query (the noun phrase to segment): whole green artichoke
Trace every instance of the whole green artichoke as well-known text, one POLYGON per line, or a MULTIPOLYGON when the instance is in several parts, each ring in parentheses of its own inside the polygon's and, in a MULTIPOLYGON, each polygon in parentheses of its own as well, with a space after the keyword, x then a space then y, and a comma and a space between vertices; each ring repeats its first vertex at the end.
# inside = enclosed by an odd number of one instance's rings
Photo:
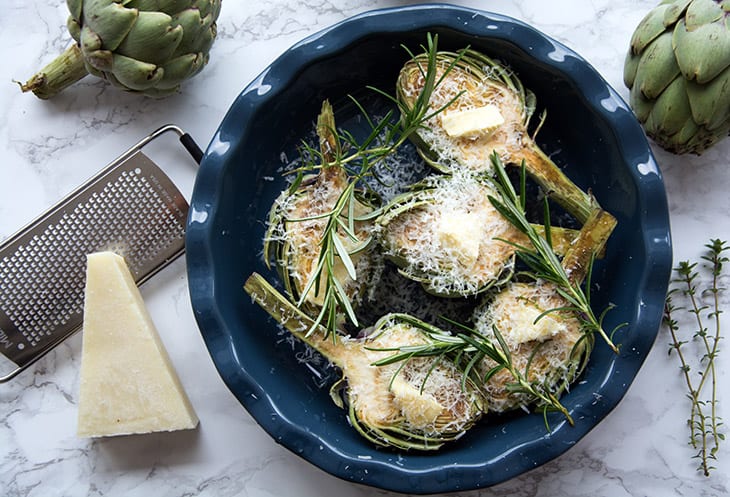
POLYGON ((48 99, 88 74, 100 77, 123 89, 152 96, 162 96, 178 91, 181 82, 197 74, 208 62, 210 49, 216 36, 216 22, 221 6, 221 0, 66 0, 70 13, 67 24, 70 33, 76 42, 60 56, 21 86, 23 91, 33 91, 38 98, 48 99))
POLYGON ((730 0, 665 0, 642 20, 633 35, 624 68, 624 82, 630 90, 630 104, 647 134, 662 147, 674 153, 700 153, 730 134, 730 0))

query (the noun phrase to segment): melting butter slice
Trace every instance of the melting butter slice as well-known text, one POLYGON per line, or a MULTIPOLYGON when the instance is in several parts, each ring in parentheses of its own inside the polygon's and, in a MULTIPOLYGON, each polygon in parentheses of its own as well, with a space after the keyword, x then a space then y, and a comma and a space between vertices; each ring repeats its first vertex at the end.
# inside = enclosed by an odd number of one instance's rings
POLYGON ((436 228, 436 234, 442 246, 445 250, 454 252, 458 260, 466 267, 472 267, 476 262, 480 254, 481 239, 483 238, 481 219, 478 213, 472 212, 455 212, 451 213, 443 214, 436 228))
POLYGON ((504 123, 504 119, 498 107, 492 104, 480 107, 454 111, 444 113, 441 117, 441 123, 443 128, 448 135, 452 137, 475 137, 480 135, 489 134, 504 123))
POLYGON ((177 430, 196 428, 198 419, 173 367, 162 342, 145 306, 141 295, 123 258, 111 252, 100 252, 88 256, 86 291, 85 300, 77 434, 81 437, 95 437, 177 430))
POLYGON ((433 424, 441 413, 444 411, 444 407, 430 394, 424 394, 417 388, 407 382, 398 375, 394 377, 391 386, 391 391, 397 404, 400 406, 402 414, 411 425, 419 428, 423 428, 433 424))

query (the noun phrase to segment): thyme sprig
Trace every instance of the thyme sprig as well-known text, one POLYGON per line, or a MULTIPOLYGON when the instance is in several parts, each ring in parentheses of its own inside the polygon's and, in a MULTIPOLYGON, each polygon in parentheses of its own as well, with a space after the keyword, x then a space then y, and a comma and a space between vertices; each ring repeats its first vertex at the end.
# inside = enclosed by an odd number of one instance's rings
POLYGON ((718 414, 717 380, 715 362, 718 355, 721 336, 720 317, 723 311, 720 307, 720 293, 724 290, 719 283, 724 264, 730 260, 725 254, 730 248, 725 240, 713 239, 705 247, 708 251, 700 258, 705 262, 704 267, 709 270, 709 281, 703 280, 696 262, 682 261, 674 268, 675 276, 665 302, 664 321, 671 336, 668 353, 676 352, 691 404, 690 415, 687 421, 690 431, 690 445, 698 451, 695 456, 700 462, 698 468, 705 476, 709 476, 711 470, 715 469, 711 461, 716 460, 720 442, 726 438, 721 430, 722 421, 718 414), (696 375, 692 374, 693 370, 686 352, 689 340, 683 340, 681 326, 675 317, 678 311, 686 311, 696 327, 691 339, 699 343, 701 354, 696 375), (673 302, 678 297, 686 300, 686 306, 678 307, 673 302), (714 330, 709 330, 708 321, 714 330), (709 388, 709 395, 704 391, 709 388))
POLYGON ((558 293, 569 302, 574 312, 581 320, 585 334, 591 336, 598 334, 614 352, 618 353, 619 349, 612 338, 616 331, 626 324, 617 325, 609 334, 604 330, 603 323, 606 314, 614 307, 610 305, 597 316, 592 309, 590 291, 593 259, 597 250, 592 251, 585 272, 585 278, 578 278, 579 282, 570 272, 571 263, 561 262, 552 247, 550 236, 549 214, 547 208, 547 196, 545 202, 545 238, 525 217, 525 176, 523 163, 519 195, 514 188, 498 155, 494 153, 491 158, 496 174, 495 186, 500 198, 490 196, 490 201, 499 212, 528 237, 531 247, 508 240, 501 240, 516 247, 516 256, 529 267, 525 274, 533 279, 551 282, 556 285, 558 293))
POLYGON ((514 381, 506 385, 511 394, 524 395, 534 400, 538 408, 543 414, 546 426, 549 430, 547 415, 550 412, 561 412, 571 426, 575 423, 569 412, 561 403, 556 393, 549 383, 534 382, 529 379, 529 362, 524 370, 519 369, 513 361, 509 347, 497 327, 493 327, 495 342, 474 329, 447 318, 441 318, 454 328, 454 332, 445 331, 435 326, 430 325, 402 314, 401 319, 421 328, 427 340, 422 344, 412 345, 389 349, 377 349, 381 351, 391 351, 395 353, 372 364, 382 366, 398 363, 406 364, 410 359, 429 357, 434 359, 434 366, 443 361, 450 361, 464 373, 464 381, 470 378, 478 385, 486 385, 492 377, 504 369, 510 374, 514 381), (490 359, 495 363, 484 374, 480 374, 477 367, 484 359, 490 359))
MULTIPOLYGON (((459 95, 439 108, 430 109, 429 102, 433 93, 461 57, 456 58, 439 76, 437 69, 438 36, 427 34, 427 47, 422 47, 427 55, 427 67, 421 67, 424 84, 423 90, 412 107, 406 106, 393 96, 374 87, 367 87, 387 99, 398 108, 390 111, 381 119, 375 121, 354 97, 349 97, 364 118, 370 129, 369 135, 360 141, 352 133, 336 128, 334 118, 318 121, 319 149, 304 143, 305 164, 291 172, 297 174, 289 189, 289 194, 294 194, 306 175, 332 168, 339 168, 347 173, 347 183, 332 209, 316 216, 296 219, 287 219, 288 222, 319 220, 325 220, 317 263, 309 280, 299 295, 297 306, 301 307, 310 293, 315 297, 322 295, 323 304, 310 329, 310 335, 323 324, 328 334, 336 332, 342 313, 355 326, 359 325, 353 306, 335 270, 337 258, 341 261, 351 279, 356 282, 358 275, 345 241, 349 239, 350 244, 361 250, 367 246, 369 240, 360 240, 355 229, 355 223, 374 217, 375 209, 368 213, 357 213, 356 205, 363 190, 368 190, 367 179, 372 178, 378 179, 375 167, 398 150, 415 131, 424 127, 425 123, 448 107, 459 95), (400 113, 400 119, 395 119, 396 112, 400 113)), ((414 54, 404 46, 410 57, 415 58, 414 54)))

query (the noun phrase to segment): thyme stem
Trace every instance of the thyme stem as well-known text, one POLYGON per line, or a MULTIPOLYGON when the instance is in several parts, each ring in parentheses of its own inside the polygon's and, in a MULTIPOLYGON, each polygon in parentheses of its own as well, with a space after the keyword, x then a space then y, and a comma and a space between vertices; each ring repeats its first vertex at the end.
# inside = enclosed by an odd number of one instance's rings
POLYGON ((674 270, 677 275, 672 281, 675 285, 669 292, 666 299, 664 320, 671 337, 669 352, 676 351, 691 403, 688 424, 690 431, 690 443, 694 449, 698 450, 696 456, 700 461, 699 469, 707 477, 713 468, 710 461, 715 459, 720 443, 724 438, 721 428, 722 423, 717 411, 717 378, 715 364, 721 338, 720 314, 723 312, 720 307, 720 280, 723 264, 729 260, 723 253, 730 249, 726 242, 714 238, 705 247, 708 252, 701 258, 708 263, 711 275, 708 287, 698 293, 700 274, 697 268, 697 263, 682 260, 674 270), (683 310, 690 314, 696 328, 692 338, 699 339, 703 353, 699 360, 699 380, 694 384, 691 365, 683 349, 687 341, 680 338, 680 324, 675 318, 678 310, 683 310), (688 307, 675 307, 673 300, 677 293, 685 297, 688 303, 688 307), (705 319, 709 319, 714 327, 714 333, 709 334, 705 319), (711 304, 705 304, 702 299, 709 292, 711 304), (706 387, 710 388, 709 402, 703 394, 706 387))

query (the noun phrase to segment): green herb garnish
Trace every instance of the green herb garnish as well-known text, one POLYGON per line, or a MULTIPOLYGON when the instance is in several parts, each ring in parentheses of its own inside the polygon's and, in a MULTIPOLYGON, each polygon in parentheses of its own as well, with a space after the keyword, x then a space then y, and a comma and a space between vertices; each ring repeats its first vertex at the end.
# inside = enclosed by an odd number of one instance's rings
POLYGON ((711 461, 716 460, 720 442, 726 438, 721 431, 722 421, 718 414, 717 377, 715 365, 721 339, 720 318, 722 311, 719 296, 724 289, 718 285, 724 264, 730 260, 725 254, 730 248, 725 241, 714 239, 705 245, 707 252, 700 258, 707 263, 702 266, 709 272, 709 279, 703 278, 696 262, 682 261, 674 268, 675 276, 672 281, 673 285, 666 297, 664 321, 670 333, 672 341, 669 346, 669 354, 676 352, 691 403, 690 416, 687 421, 690 429, 690 445, 698 451, 695 456, 700 462, 698 469, 707 477, 713 468, 711 461), (689 354, 697 350, 700 355, 694 370, 690 363, 689 354), (681 328, 685 325, 694 329, 691 341, 681 338, 687 333, 681 328), (679 311, 684 311, 685 318, 689 314, 690 323, 680 323, 676 316, 679 311), (678 298, 685 300, 686 306, 676 306, 674 301, 678 298), (695 345, 698 349, 689 349, 695 345))

